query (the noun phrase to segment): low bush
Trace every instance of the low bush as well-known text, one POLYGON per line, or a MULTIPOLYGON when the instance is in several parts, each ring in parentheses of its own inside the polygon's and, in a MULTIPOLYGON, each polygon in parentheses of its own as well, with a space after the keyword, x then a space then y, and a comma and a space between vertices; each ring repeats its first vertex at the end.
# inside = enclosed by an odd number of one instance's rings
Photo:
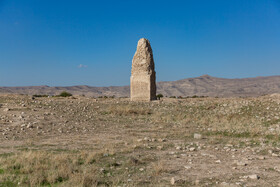
POLYGON ((156 96, 159 101, 160 99, 161 98, 164 96, 161 94, 157 94, 156 96))
POLYGON ((33 97, 48 97, 50 95, 44 95, 37 94, 33 95, 33 97))
POLYGON ((65 91, 62 92, 57 96, 62 97, 67 97, 72 96, 72 94, 65 91))

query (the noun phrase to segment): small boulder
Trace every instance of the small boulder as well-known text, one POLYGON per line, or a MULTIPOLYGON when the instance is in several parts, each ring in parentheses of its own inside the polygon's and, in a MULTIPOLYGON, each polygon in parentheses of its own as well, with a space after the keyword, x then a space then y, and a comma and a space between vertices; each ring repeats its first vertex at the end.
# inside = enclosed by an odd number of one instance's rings
POLYGON ((174 185, 176 181, 174 177, 172 177, 170 181, 171 185, 174 185))
POLYGON ((194 148, 196 147, 192 147, 188 150, 193 151, 197 150, 194 148))
POLYGON ((194 139, 202 139, 202 135, 197 133, 194 133, 194 139))
POLYGON ((11 110, 9 108, 5 108, 3 111, 6 112, 11 110))
POLYGON ((256 180, 260 178, 257 174, 254 174, 247 176, 251 179, 256 180))

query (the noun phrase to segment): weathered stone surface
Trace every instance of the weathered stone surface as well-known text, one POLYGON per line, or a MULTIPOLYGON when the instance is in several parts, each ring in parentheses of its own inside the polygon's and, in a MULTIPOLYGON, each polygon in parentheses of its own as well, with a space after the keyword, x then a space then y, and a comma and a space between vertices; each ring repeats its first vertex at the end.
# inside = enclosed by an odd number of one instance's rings
POLYGON ((202 139, 202 135, 197 133, 194 134, 194 139, 202 139))
POLYGON ((251 179, 259 179, 260 177, 258 175, 255 174, 247 176, 251 179))
POLYGON ((146 39, 143 38, 138 41, 137 49, 132 61, 131 80, 130 91, 131 97, 131 101, 147 101, 156 100, 156 74, 154 69, 154 65, 153 54, 150 42, 146 39))

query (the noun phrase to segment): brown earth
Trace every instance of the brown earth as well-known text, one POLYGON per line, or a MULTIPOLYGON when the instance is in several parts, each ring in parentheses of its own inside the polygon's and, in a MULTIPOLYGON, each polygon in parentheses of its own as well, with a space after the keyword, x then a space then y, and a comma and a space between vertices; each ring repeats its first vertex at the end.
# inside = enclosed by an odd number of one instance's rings
MULTIPOLYGON (((186 79, 175 81, 157 82, 157 94, 161 93, 165 96, 184 96, 182 97, 198 95, 199 96, 224 97, 239 97, 258 96, 275 93, 280 93, 280 76, 257 77, 255 78, 229 79, 212 77, 208 75, 206 75, 199 77, 186 79)), ((75 95, 81 95, 97 97, 100 96, 111 96, 115 95, 117 97, 129 97, 130 90, 128 86, 97 87, 85 86, 56 87, 43 86, 32 86, 28 87, 0 87, 0 93, 4 94, 6 93, 25 94, 32 95, 37 94, 41 94, 56 95, 63 91, 69 92, 75 95)))
POLYGON ((75 97, 61 98, 57 97, 33 99, 29 96, 19 95, 0 95, 0 186, 38 186, 42 185, 59 186, 202 186, 280 186, 280 97, 277 93, 269 96, 242 98, 199 98, 177 99, 164 98, 163 100, 146 103, 131 102, 127 99, 95 99, 87 97, 75 97))

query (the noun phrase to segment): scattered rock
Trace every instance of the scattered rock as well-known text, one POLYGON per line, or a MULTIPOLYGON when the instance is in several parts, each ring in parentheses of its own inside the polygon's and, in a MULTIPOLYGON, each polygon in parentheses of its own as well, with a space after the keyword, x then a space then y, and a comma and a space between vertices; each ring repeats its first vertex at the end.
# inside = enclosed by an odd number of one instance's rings
POLYGON ((256 180, 260 178, 257 174, 254 174, 247 176, 251 179, 256 180))
POLYGON ((261 156, 257 157, 259 160, 265 160, 266 159, 265 156, 261 156))
POLYGON ((171 185, 174 185, 176 181, 174 177, 172 177, 170 181, 171 185))
POLYGON ((3 109, 4 112, 10 111, 10 109, 8 108, 3 109))
POLYGON ((234 163, 238 166, 247 166, 247 163, 240 161, 234 161, 234 163))
POLYGON ((223 182, 219 185, 221 186, 232 187, 237 187, 241 185, 237 184, 232 184, 225 182, 223 182))
POLYGON ((192 147, 188 150, 193 151, 197 150, 196 149, 195 147, 192 147))
POLYGON ((226 182, 223 182, 219 185, 224 186, 232 186, 232 185, 226 182))
POLYGON ((166 142, 166 139, 162 138, 164 139, 161 138, 157 140, 160 142, 166 142))
POLYGON ((185 169, 191 169, 193 167, 189 166, 184 166, 185 169))
POLYGON ((176 149, 177 150, 182 150, 182 147, 181 146, 177 146, 176 149))
POLYGON ((30 122, 27 126, 27 128, 33 128, 33 126, 30 122))
POLYGON ((202 139, 202 135, 197 133, 194 134, 194 139, 202 139))
POLYGON ((163 146, 157 146, 158 151, 159 150, 162 150, 163 148, 163 146))
POLYGON ((174 177, 172 177, 170 181, 171 185, 179 184, 180 185, 184 184, 185 180, 181 179, 177 179, 174 177))

